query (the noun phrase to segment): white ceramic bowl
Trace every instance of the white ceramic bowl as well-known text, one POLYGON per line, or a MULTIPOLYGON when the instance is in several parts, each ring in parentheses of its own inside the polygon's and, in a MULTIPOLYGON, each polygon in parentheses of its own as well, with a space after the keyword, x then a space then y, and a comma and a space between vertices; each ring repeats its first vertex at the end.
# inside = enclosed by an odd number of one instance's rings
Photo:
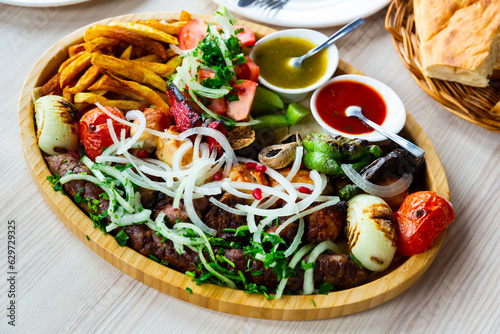
MULTIPOLYGON (((259 76, 259 82, 279 94, 285 103, 296 102, 305 98, 307 94, 320 86, 333 76, 337 68, 339 60, 338 50, 336 46, 333 44, 326 49, 327 55, 327 68, 324 75, 320 79, 310 86, 298 89, 290 89, 277 87, 271 84, 261 76, 259 76)), ((307 40, 316 45, 323 43, 328 37, 325 35, 317 31, 308 29, 290 29, 276 32, 268 35, 259 40, 252 49, 250 53, 250 57, 253 61, 255 52, 259 47, 259 46, 268 41, 282 37, 295 37, 307 40)))
POLYGON ((341 135, 348 138, 359 138, 374 142, 387 140, 386 137, 374 130, 373 132, 362 134, 348 134, 336 129, 325 123, 318 113, 316 106, 317 97, 320 91, 332 82, 345 81, 352 81, 362 83, 372 88, 380 94, 386 105, 387 109, 387 114, 385 119, 381 126, 387 130, 397 134, 402 130, 406 121, 406 112, 403 103, 399 97, 391 88, 379 81, 369 77, 361 75, 341 75, 329 80, 321 85, 313 94, 310 103, 312 113, 316 120, 323 128, 325 132, 336 135, 341 135))

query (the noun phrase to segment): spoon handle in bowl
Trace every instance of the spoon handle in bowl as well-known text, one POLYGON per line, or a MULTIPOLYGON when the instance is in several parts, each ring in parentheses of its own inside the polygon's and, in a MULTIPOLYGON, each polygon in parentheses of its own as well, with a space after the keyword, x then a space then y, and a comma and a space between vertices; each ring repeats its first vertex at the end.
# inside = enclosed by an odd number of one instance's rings
POLYGON ((408 151, 416 157, 422 157, 426 152, 416 145, 394 133, 385 130, 384 128, 372 121, 362 115, 358 116, 362 121, 382 134, 388 138, 395 142, 408 151))
POLYGON ((326 40, 326 41, 312 49, 304 55, 299 58, 303 59, 307 58, 315 54, 323 49, 328 46, 329 46, 335 42, 335 41, 344 36, 356 28, 365 23, 365 20, 361 18, 358 18, 344 26, 326 40))

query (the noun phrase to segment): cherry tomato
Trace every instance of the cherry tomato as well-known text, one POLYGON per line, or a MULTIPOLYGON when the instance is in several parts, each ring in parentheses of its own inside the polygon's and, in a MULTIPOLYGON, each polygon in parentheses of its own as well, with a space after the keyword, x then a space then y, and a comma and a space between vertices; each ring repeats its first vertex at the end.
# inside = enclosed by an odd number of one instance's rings
POLYGON ((444 228, 445 228, 455 219, 453 208, 450 202, 433 192, 416 192, 406 197, 398 211, 394 214, 398 224, 398 253, 404 256, 409 256, 423 252, 431 246, 434 240, 444 228))
POLYGON ((186 25, 184 25, 181 29, 178 36, 179 44, 179 48, 183 50, 193 49, 197 46, 200 41, 202 41, 207 34, 207 26, 202 19, 197 19, 189 21, 186 25))
MULTIPOLYGON (((79 126, 80 139, 85 149, 87 155, 92 161, 98 156, 102 154, 103 148, 111 146, 113 143, 107 123, 107 119, 111 118, 107 115, 99 108, 95 108, 85 113, 80 119, 79 126)), ((112 120, 113 129, 119 138, 122 129, 126 130, 126 137, 128 137, 129 127, 114 120, 112 120)), ((104 107, 110 112, 120 118, 125 119, 121 111, 113 107, 104 107)))
POLYGON ((246 58, 247 62, 240 65, 236 65, 234 69, 237 79, 244 79, 254 81, 258 81, 260 70, 259 66, 254 63, 250 58, 249 56, 244 57, 246 58))

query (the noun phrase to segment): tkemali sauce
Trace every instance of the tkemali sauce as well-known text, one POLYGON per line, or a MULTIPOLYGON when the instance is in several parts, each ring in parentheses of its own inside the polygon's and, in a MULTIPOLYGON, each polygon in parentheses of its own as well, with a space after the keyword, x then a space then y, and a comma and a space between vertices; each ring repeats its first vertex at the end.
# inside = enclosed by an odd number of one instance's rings
POLYGON ((370 133, 374 130, 355 117, 346 117, 345 110, 350 106, 358 106, 362 108, 363 115, 369 119, 380 125, 383 123, 387 115, 387 108, 382 96, 372 88, 362 83, 351 81, 337 81, 329 84, 322 89, 318 94, 316 102, 316 108, 321 119, 330 126, 342 132, 355 135, 358 134, 370 133))

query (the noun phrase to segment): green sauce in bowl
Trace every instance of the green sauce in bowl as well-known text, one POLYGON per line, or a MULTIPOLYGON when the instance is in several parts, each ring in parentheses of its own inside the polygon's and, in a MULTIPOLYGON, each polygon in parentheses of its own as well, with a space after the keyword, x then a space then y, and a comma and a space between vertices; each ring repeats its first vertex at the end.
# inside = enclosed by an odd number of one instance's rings
POLYGON ((305 39, 294 37, 280 37, 270 40, 258 46, 254 52, 253 60, 260 68, 260 76, 274 86, 287 89, 298 89, 310 86, 317 82, 326 72, 327 68, 327 54, 325 49, 303 61, 301 68, 297 69, 289 65, 289 60, 293 57, 298 57, 303 55, 316 46, 316 45, 305 39))

